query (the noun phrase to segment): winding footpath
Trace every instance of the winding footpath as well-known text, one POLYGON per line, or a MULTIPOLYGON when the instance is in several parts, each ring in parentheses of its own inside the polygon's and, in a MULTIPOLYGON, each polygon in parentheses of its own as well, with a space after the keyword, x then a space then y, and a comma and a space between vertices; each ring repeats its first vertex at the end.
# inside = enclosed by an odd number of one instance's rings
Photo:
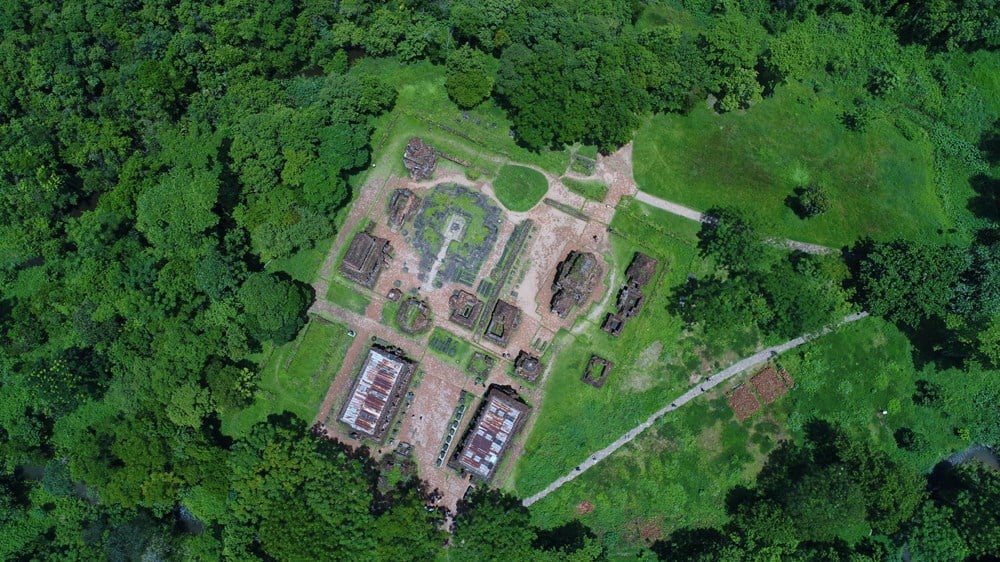
POLYGON ((837 323, 828 326, 816 333, 803 335, 781 344, 764 349, 751 356, 747 357, 712 375, 651 415, 648 419, 630 430, 606 447, 595 452, 572 471, 554 481, 541 491, 525 499, 523 505, 530 506, 577 477, 633 440, 667 413, 679 408, 688 402, 704 394, 725 381, 774 356, 792 349, 823 335, 839 327, 869 316, 867 311, 847 316, 837 323))

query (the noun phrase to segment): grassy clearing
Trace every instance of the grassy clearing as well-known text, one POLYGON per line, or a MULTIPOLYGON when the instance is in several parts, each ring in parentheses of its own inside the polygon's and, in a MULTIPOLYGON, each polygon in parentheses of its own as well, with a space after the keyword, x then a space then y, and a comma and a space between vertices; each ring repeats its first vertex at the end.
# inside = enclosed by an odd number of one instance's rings
MULTIPOLYGON (((616 234, 612 238, 613 252, 610 257, 616 272, 611 291, 616 291, 624 277, 624 271, 636 250, 641 250, 660 261, 660 277, 647 286, 647 302, 639 316, 629 321, 618 339, 600 331, 598 325, 587 325, 580 335, 561 332, 550 347, 555 356, 537 419, 513 475, 513 488, 524 497, 534 493, 584 460, 589 452, 605 446, 661 406, 664 396, 676 393, 687 386, 690 373, 701 367, 695 338, 682 336, 681 320, 664 312, 671 299, 669 288, 682 282, 690 271, 702 275, 711 265, 697 257, 692 235, 650 236, 650 228, 666 214, 635 203, 626 203, 632 214, 617 213, 612 225, 616 234), (604 387, 598 390, 579 380, 592 353, 613 361, 614 366, 604 387)), ((603 321, 603 313, 596 323, 603 321)))
POLYGON ((492 185, 496 196, 504 206, 513 211, 519 212, 531 210, 544 196, 548 189, 548 182, 544 175, 534 169, 512 165, 506 165, 501 168, 497 177, 492 185))
POLYGON ((591 181, 581 180, 565 177, 560 180, 569 190, 580 195, 589 200, 599 202, 603 201, 607 194, 608 190, 608 186, 602 182, 598 181, 591 181))
POLYGON ((253 424, 265 420, 269 414, 289 411, 307 421, 311 421, 316 414, 330 384, 340 367, 351 341, 345 325, 313 319, 296 340, 272 349, 262 367, 258 393, 254 402, 246 408, 223 418, 222 431, 228 435, 237 436, 245 434, 253 424))
POLYGON ((664 534, 680 526, 711 526, 725 522, 725 495, 733 486, 750 484, 767 454, 783 439, 802 440, 804 424, 813 416, 837 422, 850 433, 871 441, 899 462, 924 472, 949 453, 966 445, 947 428, 952 424, 932 408, 915 405, 911 399, 916 380, 923 378, 947 384, 984 384, 986 373, 971 381, 965 373, 941 373, 914 367, 910 342, 893 325, 872 317, 850 325, 777 359, 788 370, 797 385, 789 393, 741 425, 732 414, 721 391, 698 400, 667 416, 623 450, 532 507, 533 519, 545 526, 557 525, 576 516, 576 506, 586 499, 596 507, 583 521, 602 534, 612 553, 626 553, 641 543, 633 531, 636 521, 661 517, 664 534), (892 433, 905 426, 922 436, 922 447, 912 452, 898 448, 892 433))
POLYGON ((330 280, 328 290, 325 296, 326 300, 353 312, 363 315, 370 303, 370 299, 357 288, 336 278, 330 280))
POLYGON ((401 161, 402 148, 411 136, 419 136, 439 150, 495 172, 499 166, 498 161, 511 160, 537 165, 555 174, 562 174, 569 164, 569 149, 536 153, 519 146, 509 132, 512 126, 504 111, 489 100, 472 110, 461 110, 448 97, 444 87, 444 71, 426 61, 413 64, 403 64, 391 59, 366 58, 359 61, 357 70, 370 75, 375 75, 396 88, 399 94, 393 111, 379 119, 373 139, 373 149, 378 159, 379 172, 388 167, 398 174, 404 173, 401 161))
POLYGON ((329 252, 334 240, 331 238, 318 241, 315 246, 311 248, 301 249, 291 256, 274 259, 267 264, 266 271, 271 272, 284 272, 294 279, 306 283, 311 283, 315 280, 324 261, 329 252))
POLYGON ((841 109, 834 98, 817 96, 811 89, 797 83, 779 87, 774 96, 755 106, 751 112, 717 115, 700 105, 687 116, 666 115, 649 118, 637 133, 634 152, 635 176, 640 190, 702 210, 719 204, 734 205, 753 212, 770 234, 835 246, 848 244, 862 236, 884 239, 900 236, 923 239, 951 226, 935 194, 932 146, 924 139, 907 140, 892 126, 874 126, 866 133, 852 133, 839 123, 841 109), (815 181, 827 187, 833 207, 826 214, 807 220, 799 219, 784 201, 796 187, 815 181))

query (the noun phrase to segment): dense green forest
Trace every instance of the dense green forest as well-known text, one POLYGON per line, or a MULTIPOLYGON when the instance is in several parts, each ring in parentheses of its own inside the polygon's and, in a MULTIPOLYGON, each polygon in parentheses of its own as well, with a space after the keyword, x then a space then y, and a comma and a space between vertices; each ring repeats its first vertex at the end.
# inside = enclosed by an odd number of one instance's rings
MULTIPOLYGON (((491 97, 508 114, 518 143, 541 152, 580 142, 608 152, 629 141, 639 124, 652 113, 684 114, 707 100, 717 112, 748 111, 784 84, 798 82, 842 102, 842 126, 850 133, 891 126, 933 145, 936 179, 956 227, 940 242, 859 239, 836 265, 796 258, 760 264, 761 232, 743 211, 719 208, 701 234, 702 250, 720 263, 720 276, 678 290, 694 305, 675 313, 720 330, 752 324, 768 334, 791 336, 821 326, 849 300, 901 327, 928 363, 974 370, 1000 367, 1000 134, 996 100, 968 86, 970 73, 999 75, 1000 13, 992 0, 894 2, 890 0, 485 1, 319 2, 294 0, 141 2, 73 0, 36 3, 9 0, 0 7, 0 369, 0 558, 28 560, 166 559, 395 560, 461 559, 598 560, 606 554, 595 534, 579 523, 555 529, 536 529, 514 497, 481 492, 459 508, 451 536, 442 531, 443 514, 424 509, 425 491, 417 480, 384 487, 367 455, 313 436, 306 420, 275 415, 236 439, 220 432, 221 417, 248 406, 256 393, 262 348, 295 339, 314 295, 307 281, 280 269, 282 261, 333 236, 358 174, 371 163, 373 121, 393 108, 398 93, 382 77, 357 71, 358 57, 433 62, 458 107, 473 107, 491 97), (785 311, 758 305, 786 295, 799 299, 785 311), (843 286, 814 281, 837 266, 843 286)), ((923 475, 910 472, 818 420, 813 442, 785 445, 772 454, 753 489, 732 491, 726 528, 681 530, 652 547, 664 559, 885 559, 907 547, 916 560, 984 559, 1000 550, 998 474, 967 466, 923 475)), ((954 428, 974 443, 1000 445, 1000 387, 996 379, 974 395, 973 418, 954 428)), ((801 192, 797 205, 805 216, 822 213, 831 203, 815 188, 801 192)), ((944 408, 931 385, 917 399, 944 408)))

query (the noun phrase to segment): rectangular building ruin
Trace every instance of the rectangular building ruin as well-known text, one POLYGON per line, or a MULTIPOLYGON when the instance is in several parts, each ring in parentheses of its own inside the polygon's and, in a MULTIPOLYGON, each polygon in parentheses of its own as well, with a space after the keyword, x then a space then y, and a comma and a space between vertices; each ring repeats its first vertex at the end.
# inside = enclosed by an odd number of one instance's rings
POLYGON ((448 464, 453 468, 469 472, 475 477, 485 482, 490 480, 517 433, 525 423, 530 408, 520 400, 512 388, 493 385, 486 394, 474 421, 470 426, 457 451, 448 464))
POLYGON ((388 218, 390 228, 395 230, 403 226, 406 221, 420 206, 421 199, 408 189, 395 189, 389 201, 389 207, 388 218))
POLYGON ((355 432, 360 436, 366 436, 381 442, 389 428, 395 413, 404 397, 415 367, 412 362, 400 354, 388 349, 373 346, 369 351, 340 415, 339 420, 352 428, 352 438, 355 432))
POLYGON ((376 237, 365 231, 357 233, 352 240, 348 249, 343 258, 340 268, 341 273, 350 280, 369 288, 374 286, 387 260, 391 249, 388 240, 376 237))
POLYGON ((611 362, 604 358, 592 354, 582 377, 582 381, 597 388, 602 388, 604 385, 613 365, 611 362))
POLYGON ((476 323, 484 307, 484 303, 473 294, 463 290, 459 290, 449 298, 449 307, 451 311, 449 316, 449 320, 459 325, 469 329, 474 329, 476 323))
POLYGON ((571 251, 563 262, 557 266, 555 279, 552 286, 553 294, 550 310, 565 319, 573 306, 585 302, 590 296, 603 274, 597 258, 593 253, 571 251))
POLYGON ((436 150, 418 137, 413 137, 408 142, 404 150, 403 159, 405 167, 414 180, 420 180, 427 179, 431 177, 436 166, 438 154, 436 150))
POLYGON ((517 356, 514 363, 515 374, 530 382, 535 382, 538 378, 543 370, 543 366, 538 357, 523 350, 521 350, 517 356))
POLYGON ((511 337, 520 323, 520 318, 521 312, 518 308, 502 300, 497 300, 484 334, 486 338, 502 347, 506 347, 511 337))
POLYGON ((619 336, 624 326, 624 319, 617 315, 616 314, 608 313, 602 326, 601 329, 607 333, 611 334, 613 336, 619 336))

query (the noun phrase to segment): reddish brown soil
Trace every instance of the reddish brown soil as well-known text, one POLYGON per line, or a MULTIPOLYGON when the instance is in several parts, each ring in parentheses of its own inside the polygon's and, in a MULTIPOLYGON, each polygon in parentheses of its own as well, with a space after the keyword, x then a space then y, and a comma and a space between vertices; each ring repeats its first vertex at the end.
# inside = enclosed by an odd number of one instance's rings
POLYGON ((749 379, 752 385, 765 404, 770 404, 782 396, 787 393, 787 389, 779 377, 778 373, 773 366, 769 366, 749 379))
POLYGON ((739 420, 743 421, 749 418, 761 408, 761 405, 748 386, 742 385, 730 393, 727 397, 729 405, 739 420))
POLYGON ((585 515, 590 513, 594 511, 594 505, 590 502, 586 500, 582 500, 576 507, 576 511, 578 515, 585 515))

